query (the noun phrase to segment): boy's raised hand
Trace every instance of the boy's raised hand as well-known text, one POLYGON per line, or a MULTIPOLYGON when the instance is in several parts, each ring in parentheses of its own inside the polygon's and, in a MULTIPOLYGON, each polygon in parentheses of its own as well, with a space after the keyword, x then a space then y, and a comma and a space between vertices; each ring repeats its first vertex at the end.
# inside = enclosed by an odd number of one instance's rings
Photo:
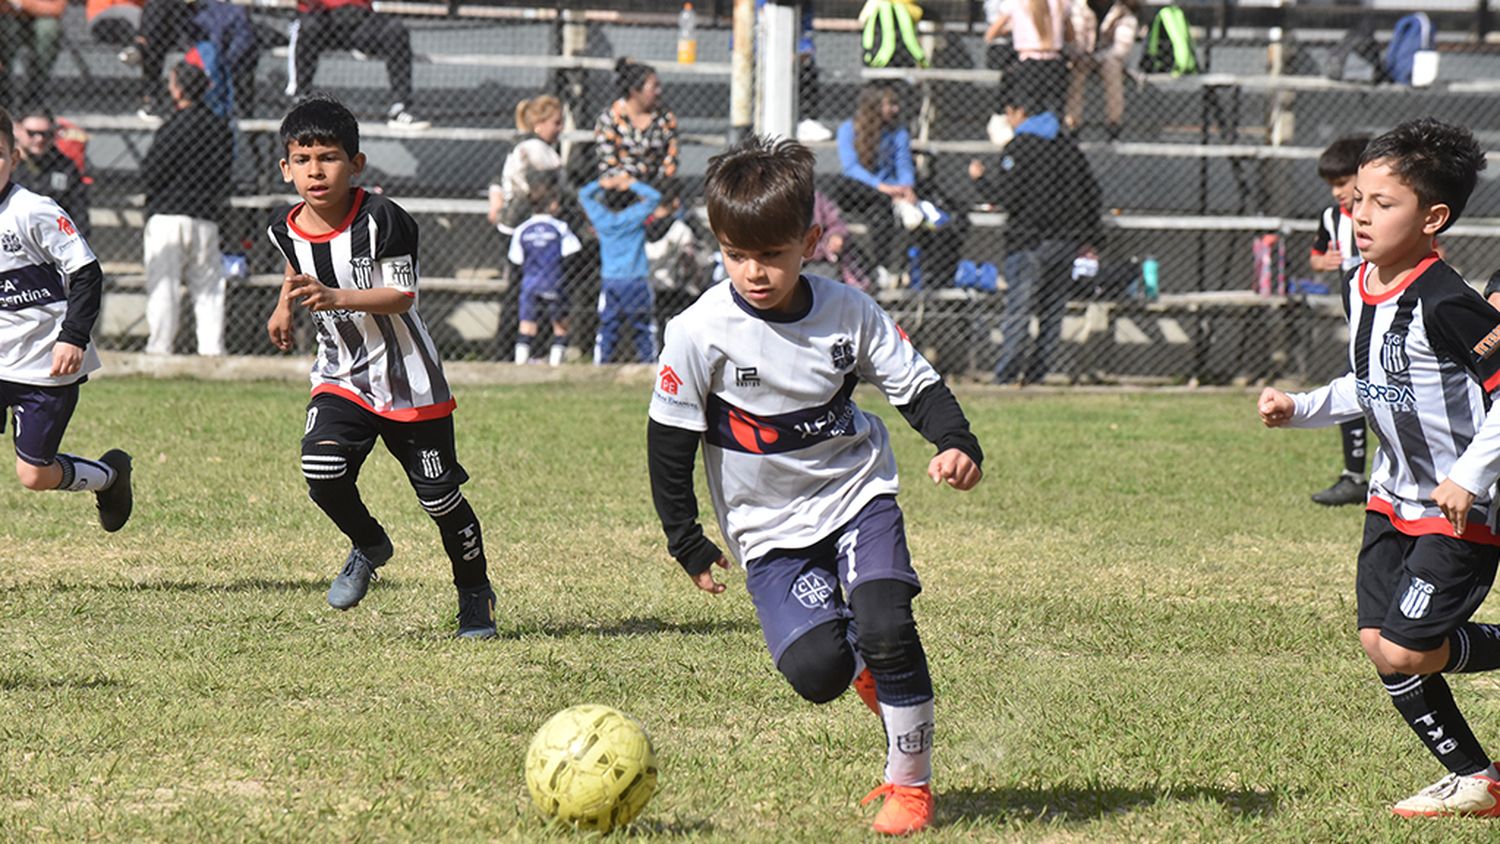
POLYGON ((1258 410, 1261 420, 1266 427, 1273 428, 1284 426, 1291 421, 1295 408, 1295 404, 1289 395, 1280 390, 1268 386, 1263 391, 1258 400, 1258 410))
POLYGON ((339 307, 335 300, 337 291, 322 284, 316 277, 305 274, 296 274, 288 277, 285 281, 285 297, 289 300, 299 300, 304 307, 311 311, 320 311, 333 310, 339 307))
POLYGON ((973 488, 982 479, 982 471, 967 454, 956 448, 950 448, 936 455, 929 464, 928 475, 936 485, 946 481, 950 487, 960 491, 966 491, 973 488))
MULTIPOLYGON (((712 565, 710 568, 698 574, 690 576, 693 582, 700 590, 713 594, 725 592, 726 585, 714 579, 712 565)), ((726 558, 722 555, 712 564, 727 570, 729 564, 726 558)))

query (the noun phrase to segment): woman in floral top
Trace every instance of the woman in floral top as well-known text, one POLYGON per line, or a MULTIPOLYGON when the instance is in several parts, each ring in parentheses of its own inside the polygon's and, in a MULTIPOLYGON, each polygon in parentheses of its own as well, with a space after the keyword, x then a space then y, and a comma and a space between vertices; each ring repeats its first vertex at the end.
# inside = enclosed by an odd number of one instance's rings
POLYGON ((650 66, 623 57, 616 65, 617 80, 621 94, 596 120, 595 133, 599 176, 626 173, 638 180, 650 184, 675 176, 678 162, 677 122, 674 114, 662 107, 660 82, 656 73, 650 66))

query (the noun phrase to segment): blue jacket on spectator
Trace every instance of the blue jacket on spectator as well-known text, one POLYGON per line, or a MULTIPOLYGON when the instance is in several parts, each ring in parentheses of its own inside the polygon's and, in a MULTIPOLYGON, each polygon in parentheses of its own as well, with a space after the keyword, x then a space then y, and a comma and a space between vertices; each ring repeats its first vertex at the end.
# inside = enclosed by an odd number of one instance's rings
POLYGON ((853 120, 842 122, 837 131, 837 144, 843 175, 875 188, 882 184, 887 184, 910 187, 916 184, 911 149, 909 131, 904 127, 889 128, 882 132, 878 147, 876 168, 872 171, 861 164, 855 148, 853 120))
POLYGON ((600 239, 601 279, 646 279, 649 274, 649 263, 645 251, 646 237, 645 223, 660 202, 661 194, 649 185, 639 181, 632 182, 630 189, 638 196, 637 201, 624 209, 614 210, 605 205, 603 199, 605 192, 596 179, 579 190, 578 198, 600 239))

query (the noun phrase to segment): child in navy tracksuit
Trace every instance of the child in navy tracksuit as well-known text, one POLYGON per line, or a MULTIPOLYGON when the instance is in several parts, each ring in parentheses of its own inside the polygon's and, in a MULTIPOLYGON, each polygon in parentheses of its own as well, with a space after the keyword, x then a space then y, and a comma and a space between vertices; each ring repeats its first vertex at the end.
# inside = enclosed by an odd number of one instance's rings
POLYGON ((599 238, 602 282, 598 308, 600 319, 594 358, 596 364, 608 363, 612 359, 621 323, 628 322, 634 330, 638 362, 650 362, 656 359, 655 327, 652 319, 653 301, 648 279, 649 265, 646 253, 646 222, 658 204, 662 194, 650 186, 622 173, 604 177, 585 186, 579 191, 579 199, 599 238))

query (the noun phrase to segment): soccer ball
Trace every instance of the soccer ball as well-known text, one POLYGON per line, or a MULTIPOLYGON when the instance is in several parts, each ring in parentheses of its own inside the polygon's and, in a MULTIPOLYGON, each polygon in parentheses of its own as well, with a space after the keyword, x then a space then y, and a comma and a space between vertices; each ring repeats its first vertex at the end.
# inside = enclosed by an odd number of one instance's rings
POLYGON ((551 717, 536 733, 529 746, 525 767, 526 781, 534 802, 542 814, 578 829, 605 832, 631 821, 643 808, 656 790, 657 772, 655 753, 649 736, 635 719, 609 706, 587 704, 568 708, 551 717))

